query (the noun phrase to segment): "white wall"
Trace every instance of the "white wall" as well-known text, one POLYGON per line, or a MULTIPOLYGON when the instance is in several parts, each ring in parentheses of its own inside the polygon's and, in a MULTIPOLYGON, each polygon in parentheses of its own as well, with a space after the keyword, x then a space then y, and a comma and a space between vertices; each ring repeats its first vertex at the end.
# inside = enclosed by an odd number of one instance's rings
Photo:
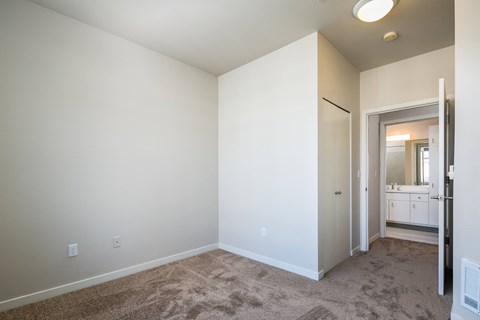
POLYGON ((42 290, 215 243, 218 241, 217 178, 217 80, 214 76, 161 55, 23 0, 1 0, 0 5, 0 172, 0 301, 42 290), (79 243, 79 257, 67 258, 68 243, 79 243), (122 248, 112 249, 112 238, 115 234, 122 236, 122 248))
MULTIPOLYGON (((319 100, 325 97, 352 112, 353 136, 358 138, 359 82, 359 73, 322 35, 315 33, 224 75, 219 78, 219 191, 220 241, 221 247, 313 278, 317 277, 321 267, 320 255, 321 240, 318 207, 322 194, 317 194, 322 179, 318 161, 318 124, 317 120, 319 100), (267 237, 261 237, 261 227, 267 228, 267 237)), ((354 171, 358 170, 358 141, 353 141, 354 171)), ((358 222, 354 227, 354 242, 358 243, 358 222)), ((358 194, 358 182, 354 181, 354 195, 358 194)), ((358 199, 354 204, 354 212, 358 207, 358 199)), ((358 213, 354 219, 358 220, 358 213)))
POLYGON ((317 34, 315 33, 219 77, 219 236, 221 245, 230 249, 241 249, 245 253, 254 254, 265 261, 311 276, 317 272, 317 120, 317 34), (267 238, 261 237, 260 227, 267 227, 267 238))
POLYGON ((454 72, 454 46, 451 46, 380 67, 362 72, 360 75, 360 107, 362 110, 431 98, 438 96, 438 78, 445 78, 447 93, 449 95, 455 93, 454 72))
POLYGON ((455 54, 456 107, 455 148, 454 211, 454 234, 453 238, 454 252, 454 282, 452 319, 479 319, 480 317, 462 307, 460 303, 460 268, 461 258, 468 258, 480 263, 480 251, 478 247, 480 240, 480 216, 477 201, 479 192, 478 185, 480 178, 480 172, 478 168, 480 161, 480 151, 478 147, 480 136, 478 129, 480 116, 479 99, 479 83, 478 78, 480 74, 480 36, 478 32, 480 28, 480 21, 478 17, 480 10, 480 2, 476 0, 455 1, 455 37, 456 41, 455 54))
MULTIPOLYGON (((438 80, 445 77, 446 85, 447 95, 453 95, 455 91, 454 74, 455 67, 454 62, 454 46, 451 46, 390 64, 369 70, 360 73, 360 109, 363 111, 376 108, 412 102, 438 97, 438 80)), ((436 113, 435 107, 428 107, 422 110, 417 109, 413 110, 406 110, 380 115, 380 121, 387 121, 400 118, 416 116, 427 113, 430 114, 436 113)))
MULTIPOLYGON (((358 70, 322 35, 318 32, 318 90, 319 102, 323 98, 327 99, 347 110, 351 112, 352 156, 352 220, 352 248, 356 248, 359 244, 359 192, 360 182, 357 175, 357 171, 360 168, 359 163, 359 103, 360 75, 358 70)), ((329 197, 322 188, 323 168, 318 168, 319 196, 318 201, 324 201, 324 197, 329 197)), ((319 127, 323 119, 319 119, 319 127)), ((319 241, 323 238, 320 234, 319 241)), ((320 218, 323 212, 319 212, 320 218)), ((319 230, 322 230, 322 226, 319 226, 319 230)), ((321 218, 318 223, 322 223, 321 218)))

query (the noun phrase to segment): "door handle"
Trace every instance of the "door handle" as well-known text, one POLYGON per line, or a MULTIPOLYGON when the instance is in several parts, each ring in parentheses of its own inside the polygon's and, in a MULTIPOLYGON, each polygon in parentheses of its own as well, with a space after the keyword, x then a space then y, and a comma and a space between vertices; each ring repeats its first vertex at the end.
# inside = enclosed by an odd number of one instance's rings
POLYGON ((340 191, 335 191, 335 195, 339 195, 343 193, 340 191))
POLYGON ((437 201, 453 200, 453 197, 452 196, 448 196, 438 195, 436 196, 431 196, 430 199, 439 200, 437 201))

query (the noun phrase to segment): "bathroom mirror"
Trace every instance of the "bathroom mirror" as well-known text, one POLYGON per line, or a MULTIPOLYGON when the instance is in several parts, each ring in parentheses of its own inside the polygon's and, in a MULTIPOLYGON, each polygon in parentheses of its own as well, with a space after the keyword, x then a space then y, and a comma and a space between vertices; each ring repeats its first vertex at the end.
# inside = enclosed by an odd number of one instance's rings
POLYGON ((429 148, 428 139, 418 139, 420 140, 398 141, 386 142, 386 153, 385 157, 386 173, 386 181, 387 185, 394 183, 401 185, 429 185, 429 148))

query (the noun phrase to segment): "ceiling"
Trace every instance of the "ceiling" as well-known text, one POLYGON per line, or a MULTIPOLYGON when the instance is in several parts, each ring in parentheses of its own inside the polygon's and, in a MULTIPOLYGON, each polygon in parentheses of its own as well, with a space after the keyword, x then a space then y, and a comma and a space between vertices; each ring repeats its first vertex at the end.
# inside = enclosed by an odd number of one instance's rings
POLYGON ((29 0, 38 4, 191 65, 217 75, 227 72, 314 32, 318 30, 361 71, 445 47, 454 44, 454 0, 401 0, 388 16, 376 23, 365 23, 353 18, 352 10, 357 0, 67 0, 29 0), (382 41, 383 34, 394 29, 400 34, 395 42, 386 43, 382 41))

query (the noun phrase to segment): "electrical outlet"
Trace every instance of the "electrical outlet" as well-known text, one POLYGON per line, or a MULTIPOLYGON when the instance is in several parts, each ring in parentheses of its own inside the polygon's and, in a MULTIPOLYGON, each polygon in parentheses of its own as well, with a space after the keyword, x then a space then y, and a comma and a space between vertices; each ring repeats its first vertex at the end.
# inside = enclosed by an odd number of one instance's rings
POLYGON ((69 245, 68 246, 68 256, 70 257, 74 257, 78 255, 78 244, 71 244, 69 245))
POLYGON ((261 227, 261 236, 264 238, 268 237, 267 236, 267 229, 265 227, 261 227))
POLYGON ((121 247, 121 240, 120 236, 116 236, 114 237, 113 238, 113 248, 117 248, 121 247))

